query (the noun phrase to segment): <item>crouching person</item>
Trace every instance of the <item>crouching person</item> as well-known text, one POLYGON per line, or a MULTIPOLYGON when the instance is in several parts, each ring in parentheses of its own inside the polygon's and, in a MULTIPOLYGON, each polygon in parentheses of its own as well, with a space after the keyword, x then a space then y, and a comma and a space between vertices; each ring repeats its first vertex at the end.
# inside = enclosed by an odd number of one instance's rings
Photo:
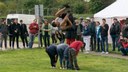
POLYGON ((57 59, 58 59, 57 46, 53 44, 51 45, 50 46, 46 48, 46 51, 50 58, 52 68, 56 68, 57 59))
POLYGON ((71 68, 69 66, 69 56, 68 51, 69 53, 69 47, 67 47, 64 51, 64 58, 65 64, 65 68, 67 69, 71 68))
POLYGON ((122 39, 121 38, 120 42, 122 46, 121 47, 121 52, 123 53, 123 57, 124 56, 128 55, 128 39, 126 38, 122 39))
POLYGON ((64 69, 65 67, 64 52, 65 50, 68 46, 67 44, 63 43, 61 45, 60 43, 57 47, 57 50, 59 58, 60 64, 60 69, 64 69))
POLYGON ((80 69, 77 63, 77 56, 79 52, 79 51, 81 48, 82 47, 85 45, 80 41, 74 41, 74 42, 70 44, 68 53, 69 55, 69 67, 74 70, 75 69, 76 70, 80 70, 80 69))

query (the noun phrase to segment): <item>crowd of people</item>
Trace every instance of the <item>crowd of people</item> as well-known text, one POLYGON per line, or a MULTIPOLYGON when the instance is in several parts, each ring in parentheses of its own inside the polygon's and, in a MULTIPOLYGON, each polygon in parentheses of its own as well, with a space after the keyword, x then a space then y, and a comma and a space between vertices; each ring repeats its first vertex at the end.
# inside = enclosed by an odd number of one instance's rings
POLYGON ((128 19, 124 20, 119 22, 117 18, 113 18, 113 25, 112 23, 110 28, 106 21, 107 20, 103 18, 101 23, 98 21, 94 21, 94 18, 88 18, 85 20, 81 17, 78 19, 73 17, 73 15, 70 9, 70 6, 66 5, 64 5, 62 9, 58 10, 59 11, 55 14, 56 18, 51 22, 50 23, 47 19, 41 20, 43 21, 39 23, 41 24, 37 24, 37 20, 36 19, 29 25, 28 30, 26 24, 24 24, 23 19, 22 21, 21 19, 19 24, 17 19, 13 20, 11 24, 6 24, 6 20, 3 20, 1 25, 0 23, 0 49, 4 48, 3 47, 3 40, 4 42, 6 50, 7 48, 7 37, 9 37, 9 44, 10 48, 14 49, 14 45, 15 41, 16 38, 16 42, 17 48, 21 48, 19 46, 19 37, 21 38, 23 45, 24 48, 33 48, 33 44, 36 36, 38 36, 40 46, 43 47, 43 43, 42 41, 43 39, 45 48, 50 58, 51 62, 51 65, 54 69, 56 66, 56 64, 58 56, 59 54, 60 62, 60 68, 74 69, 79 70, 79 67, 77 63, 77 59, 76 57, 78 54, 79 50, 80 50, 85 53, 89 53, 91 51, 101 52, 103 54, 108 54, 110 49, 109 48, 108 39, 108 35, 109 33, 112 39, 112 43, 113 47, 112 46, 112 51, 115 51, 117 46, 118 51, 122 50, 120 51, 124 54, 122 55, 127 55, 128 51, 128 27, 127 23, 128 19), (52 40, 52 45, 50 41, 50 40, 50 36, 52 40), (28 39, 28 35, 29 37, 29 42, 28 39))

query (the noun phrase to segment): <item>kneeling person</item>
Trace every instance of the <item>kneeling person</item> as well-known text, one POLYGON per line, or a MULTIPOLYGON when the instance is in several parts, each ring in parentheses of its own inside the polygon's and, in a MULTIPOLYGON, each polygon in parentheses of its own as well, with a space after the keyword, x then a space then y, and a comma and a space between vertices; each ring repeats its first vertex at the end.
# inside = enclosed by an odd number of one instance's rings
POLYGON ((120 42, 122 46, 121 47, 121 52, 123 53, 123 57, 124 56, 128 55, 128 39, 126 37, 125 39, 121 39, 120 42))

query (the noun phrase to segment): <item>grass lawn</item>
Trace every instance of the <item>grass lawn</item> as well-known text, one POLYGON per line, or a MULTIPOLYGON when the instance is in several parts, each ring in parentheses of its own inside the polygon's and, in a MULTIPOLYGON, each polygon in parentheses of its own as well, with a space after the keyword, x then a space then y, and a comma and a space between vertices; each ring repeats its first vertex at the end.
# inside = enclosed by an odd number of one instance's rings
MULTIPOLYGON (((4 51, 0 51, 0 72, 76 72, 72 70, 60 70, 59 67, 59 61, 57 65, 57 69, 51 69, 50 67, 49 58, 47 54, 46 54, 44 49, 40 49, 36 48, 38 49, 28 49, 14 50, 4 51)), ((128 70, 128 61, 123 59, 119 59, 110 57, 97 56, 93 55, 87 55, 80 53, 78 57, 78 62, 81 69, 81 70, 77 72, 127 72, 128 70)))

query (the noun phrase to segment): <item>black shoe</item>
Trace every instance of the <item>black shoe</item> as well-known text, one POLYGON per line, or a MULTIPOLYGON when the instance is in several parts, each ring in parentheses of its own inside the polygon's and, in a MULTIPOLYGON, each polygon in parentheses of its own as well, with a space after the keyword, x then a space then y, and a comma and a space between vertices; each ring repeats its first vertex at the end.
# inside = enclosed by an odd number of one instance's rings
POLYGON ((116 50, 111 50, 114 51, 116 50))
POLYGON ((125 54, 121 55, 124 56, 128 56, 125 54))
POLYGON ((20 49, 20 47, 17 47, 17 49, 20 49))
POLYGON ((117 50, 120 51, 120 49, 117 50))
POLYGON ((76 70, 80 70, 80 68, 76 68, 76 70))

